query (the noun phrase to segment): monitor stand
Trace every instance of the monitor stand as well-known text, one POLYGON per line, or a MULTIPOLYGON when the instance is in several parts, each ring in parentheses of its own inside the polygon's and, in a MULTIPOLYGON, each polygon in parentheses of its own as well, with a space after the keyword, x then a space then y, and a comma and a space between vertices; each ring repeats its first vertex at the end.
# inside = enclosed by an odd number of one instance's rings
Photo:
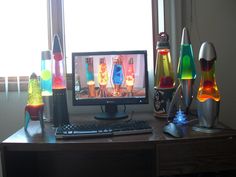
POLYGON ((117 105, 113 104, 109 104, 105 105, 105 112, 102 112, 96 115, 95 114, 95 119, 104 120, 114 120, 128 118, 128 116, 126 112, 118 112, 118 108, 117 105))

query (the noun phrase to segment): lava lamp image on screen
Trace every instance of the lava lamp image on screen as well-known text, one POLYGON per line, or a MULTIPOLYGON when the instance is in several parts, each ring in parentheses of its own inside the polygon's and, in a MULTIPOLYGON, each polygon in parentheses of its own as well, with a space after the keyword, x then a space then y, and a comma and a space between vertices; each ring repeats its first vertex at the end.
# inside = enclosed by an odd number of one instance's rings
POLYGON ((147 76, 146 55, 140 52, 91 52, 89 53, 73 53, 73 78, 74 94, 75 100, 92 99, 92 100, 97 99, 101 100, 102 99, 106 100, 110 98, 111 99, 131 98, 147 98, 147 83, 147 76))

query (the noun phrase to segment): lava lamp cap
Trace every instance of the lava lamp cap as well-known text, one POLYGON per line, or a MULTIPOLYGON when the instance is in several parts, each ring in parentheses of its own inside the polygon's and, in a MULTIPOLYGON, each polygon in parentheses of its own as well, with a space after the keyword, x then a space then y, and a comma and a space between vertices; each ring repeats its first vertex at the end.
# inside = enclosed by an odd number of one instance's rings
POLYGON ((54 34, 53 47, 53 53, 57 53, 61 52, 61 46, 58 34, 56 34, 55 36, 54 34))
POLYGON ((42 51, 41 54, 41 59, 44 60, 50 60, 51 58, 51 51, 47 50, 48 51, 42 51))
POLYGON ((216 59, 216 53, 214 45, 210 42, 205 42, 201 45, 199 53, 199 60, 204 59, 207 61, 217 60, 216 59))
POLYGON ((30 77, 30 80, 37 79, 37 75, 34 73, 32 73, 30 77))
POLYGON ((170 48, 169 41, 169 37, 167 33, 163 32, 162 32, 158 34, 157 37, 157 44, 156 48, 161 49, 168 48, 169 49, 170 48))
POLYGON ((184 27, 182 31, 181 45, 186 44, 191 44, 188 31, 186 27, 184 27))

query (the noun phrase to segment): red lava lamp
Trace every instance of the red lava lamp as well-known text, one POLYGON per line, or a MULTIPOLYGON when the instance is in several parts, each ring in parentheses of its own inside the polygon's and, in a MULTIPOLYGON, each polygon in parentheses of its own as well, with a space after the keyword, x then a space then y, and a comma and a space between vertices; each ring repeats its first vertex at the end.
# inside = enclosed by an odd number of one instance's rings
POLYGON ((107 67, 106 63, 105 58, 100 58, 100 62, 98 72, 98 82, 100 86, 100 96, 102 97, 106 97, 107 95, 106 86, 107 88, 108 78, 108 74, 107 67))
POLYGON ((42 97, 41 92, 40 84, 37 75, 34 73, 31 74, 28 87, 28 97, 27 104, 25 108, 25 120, 24 127, 26 131, 30 120, 35 121, 39 120, 40 122, 41 127, 42 131, 44 128, 43 117, 43 113, 44 105, 42 97))
POLYGON ((134 67, 133 58, 130 58, 128 62, 128 66, 127 67, 125 79, 127 91, 128 92, 128 96, 132 96, 133 94, 133 90, 135 79, 134 71, 134 67))
POLYGON ((69 118, 67 105, 66 88, 66 73, 64 63, 65 63, 65 59, 62 50, 60 40, 58 35, 56 34, 54 37, 53 44, 53 48, 52 71, 53 79, 52 83, 53 93, 53 122, 55 127, 61 126, 61 125, 70 123, 69 122, 69 118))
POLYGON ((215 74, 215 70, 216 52, 213 44, 209 42, 204 42, 201 46, 199 54, 199 60, 201 67, 201 77, 200 84, 197 95, 198 105, 198 112, 199 128, 197 130, 208 132, 214 132, 214 127, 216 124, 218 119, 220 103, 220 94, 216 83, 215 74))
POLYGON ((114 58, 113 63, 113 68, 112 79, 114 86, 113 96, 121 96, 121 86, 123 82, 124 78, 124 74, 123 70, 122 61, 121 57, 117 57, 119 58, 114 58))
POLYGON ((169 40, 167 33, 163 32, 158 35, 158 40, 156 50, 156 58, 155 75, 154 96, 154 115, 155 117, 159 117, 168 118, 169 116, 173 116, 174 114, 170 113, 170 115, 168 115, 169 106, 171 102, 173 94, 175 91, 175 85, 174 72, 172 66, 172 60, 171 60, 169 40))

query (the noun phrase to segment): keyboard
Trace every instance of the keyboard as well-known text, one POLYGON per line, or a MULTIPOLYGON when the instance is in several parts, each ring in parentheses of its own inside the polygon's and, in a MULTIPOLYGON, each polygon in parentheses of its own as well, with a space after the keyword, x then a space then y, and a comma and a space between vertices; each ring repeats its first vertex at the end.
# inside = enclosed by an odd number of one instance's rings
POLYGON ((83 122, 75 124, 67 124, 60 127, 56 128, 55 135, 56 139, 77 138, 99 137, 115 136, 126 135, 143 134, 148 133, 152 133, 152 129, 148 122, 143 120, 129 120, 127 121, 122 121, 110 123, 102 123, 94 121, 88 122, 83 122))

